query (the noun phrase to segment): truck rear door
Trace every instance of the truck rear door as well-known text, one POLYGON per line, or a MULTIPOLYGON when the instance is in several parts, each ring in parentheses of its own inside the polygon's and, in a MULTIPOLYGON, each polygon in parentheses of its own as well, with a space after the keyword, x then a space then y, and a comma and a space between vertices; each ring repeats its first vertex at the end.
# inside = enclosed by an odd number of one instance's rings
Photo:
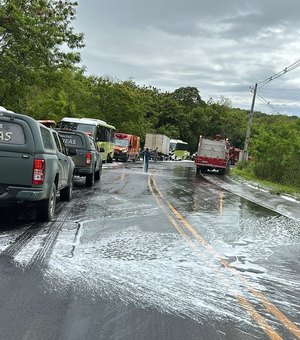
POLYGON ((76 150, 76 155, 73 155, 72 158, 74 162, 76 167, 85 167, 86 165, 86 151, 87 147, 85 139, 79 134, 75 132, 73 133, 71 132, 59 131, 59 135, 60 135, 64 143, 67 148, 76 150))
POLYGON ((35 148, 33 137, 29 126, 26 121, 19 119, 10 119, 7 117, 0 116, 0 194, 8 185, 19 186, 17 185, 30 187, 32 184, 32 175, 34 158, 35 148))

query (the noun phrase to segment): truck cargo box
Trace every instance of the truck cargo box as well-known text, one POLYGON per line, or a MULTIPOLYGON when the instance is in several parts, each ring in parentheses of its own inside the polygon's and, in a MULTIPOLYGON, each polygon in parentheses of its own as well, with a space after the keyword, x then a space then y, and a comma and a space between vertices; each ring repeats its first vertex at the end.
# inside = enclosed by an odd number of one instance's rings
POLYGON ((156 151, 159 159, 165 159, 169 157, 169 152, 170 138, 162 134, 146 134, 145 143, 145 148, 149 149, 151 155, 156 151))
POLYGON ((202 172, 203 174, 209 170, 217 170, 221 174, 225 174, 229 166, 229 144, 226 140, 218 139, 214 139, 214 140, 203 138, 200 135, 197 154, 195 158, 194 163, 196 167, 198 173, 202 172))

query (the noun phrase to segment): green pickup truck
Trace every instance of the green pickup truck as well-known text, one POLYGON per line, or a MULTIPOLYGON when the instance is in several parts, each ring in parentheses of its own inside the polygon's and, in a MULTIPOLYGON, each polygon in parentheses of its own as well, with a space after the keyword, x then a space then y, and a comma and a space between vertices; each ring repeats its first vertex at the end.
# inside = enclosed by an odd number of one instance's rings
POLYGON ((74 162, 75 166, 74 175, 76 176, 85 177, 85 181, 87 186, 93 186, 95 181, 99 180, 102 172, 102 160, 100 152, 104 152, 104 148, 99 148, 92 137, 85 133, 81 131, 67 130, 57 130, 63 141, 69 154, 72 158, 74 162))
POLYGON ((41 221, 49 221, 53 219, 55 211, 57 192, 60 192, 60 199, 66 201, 71 200, 72 196, 74 170, 75 166, 73 160, 67 154, 65 146, 60 136, 55 130, 48 128, 32 118, 28 116, 11 112, 0 106, 0 207, 13 203, 36 202, 37 219, 41 221))

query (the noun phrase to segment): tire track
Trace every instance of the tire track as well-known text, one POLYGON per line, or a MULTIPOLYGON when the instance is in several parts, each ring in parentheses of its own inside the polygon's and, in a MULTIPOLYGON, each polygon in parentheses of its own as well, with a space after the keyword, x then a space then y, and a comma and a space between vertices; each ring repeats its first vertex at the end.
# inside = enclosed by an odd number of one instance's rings
POLYGON ((23 247, 25 247, 44 226, 40 224, 36 223, 31 226, 24 232, 16 238, 14 242, 6 248, 4 249, 0 255, 2 257, 10 257, 12 258, 20 252, 23 247))
MULTIPOLYGON (((41 223, 42 222, 36 222, 27 228, 24 232, 17 236, 15 240, 7 247, 0 253, 0 258, 6 258, 13 259, 23 248, 27 246, 32 239, 44 228, 47 229, 47 234, 51 233, 53 229, 56 229, 55 226, 57 224, 57 220, 53 220, 53 221, 41 223)), ((60 214, 60 213, 68 202, 63 202, 57 206, 56 214, 60 214)), ((59 218, 59 215, 56 217, 59 218)))
MULTIPOLYGON (((53 224, 49 231, 43 240, 43 245, 34 253, 27 267, 31 268, 37 266, 42 267, 47 266, 48 263, 56 242, 58 236, 60 232, 62 227, 67 220, 69 216, 71 211, 79 202, 79 198, 72 199, 72 201, 68 203, 68 207, 61 213, 53 224)), ((73 224, 77 221, 72 221, 73 224)))

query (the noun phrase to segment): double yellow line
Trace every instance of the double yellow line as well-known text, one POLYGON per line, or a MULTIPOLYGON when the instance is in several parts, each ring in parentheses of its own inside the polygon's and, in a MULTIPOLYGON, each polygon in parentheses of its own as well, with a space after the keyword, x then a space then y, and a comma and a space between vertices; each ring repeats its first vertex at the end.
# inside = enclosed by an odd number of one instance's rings
MULTIPOLYGON (((154 176, 151 174, 148 178, 148 186, 157 203, 172 224, 188 243, 198 256, 203 256, 198 246, 194 242, 192 237, 187 234, 186 230, 212 254, 223 267, 231 271, 234 275, 238 277, 244 286, 264 307, 267 311, 273 315, 298 339, 300 339, 300 329, 290 320, 272 303, 258 290, 251 286, 244 276, 243 276, 232 267, 229 262, 221 258, 217 251, 201 237, 201 236, 166 199, 164 197, 157 187, 154 176), (175 216, 182 226, 177 222, 173 216, 175 216)), ((270 339, 274 340, 283 339, 268 323, 263 316, 259 314, 251 303, 247 299, 240 295, 236 295, 235 298, 262 330, 268 335, 270 339)), ((219 275, 223 275, 219 269, 209 264, 206 264, 210 267, 219 275)))

